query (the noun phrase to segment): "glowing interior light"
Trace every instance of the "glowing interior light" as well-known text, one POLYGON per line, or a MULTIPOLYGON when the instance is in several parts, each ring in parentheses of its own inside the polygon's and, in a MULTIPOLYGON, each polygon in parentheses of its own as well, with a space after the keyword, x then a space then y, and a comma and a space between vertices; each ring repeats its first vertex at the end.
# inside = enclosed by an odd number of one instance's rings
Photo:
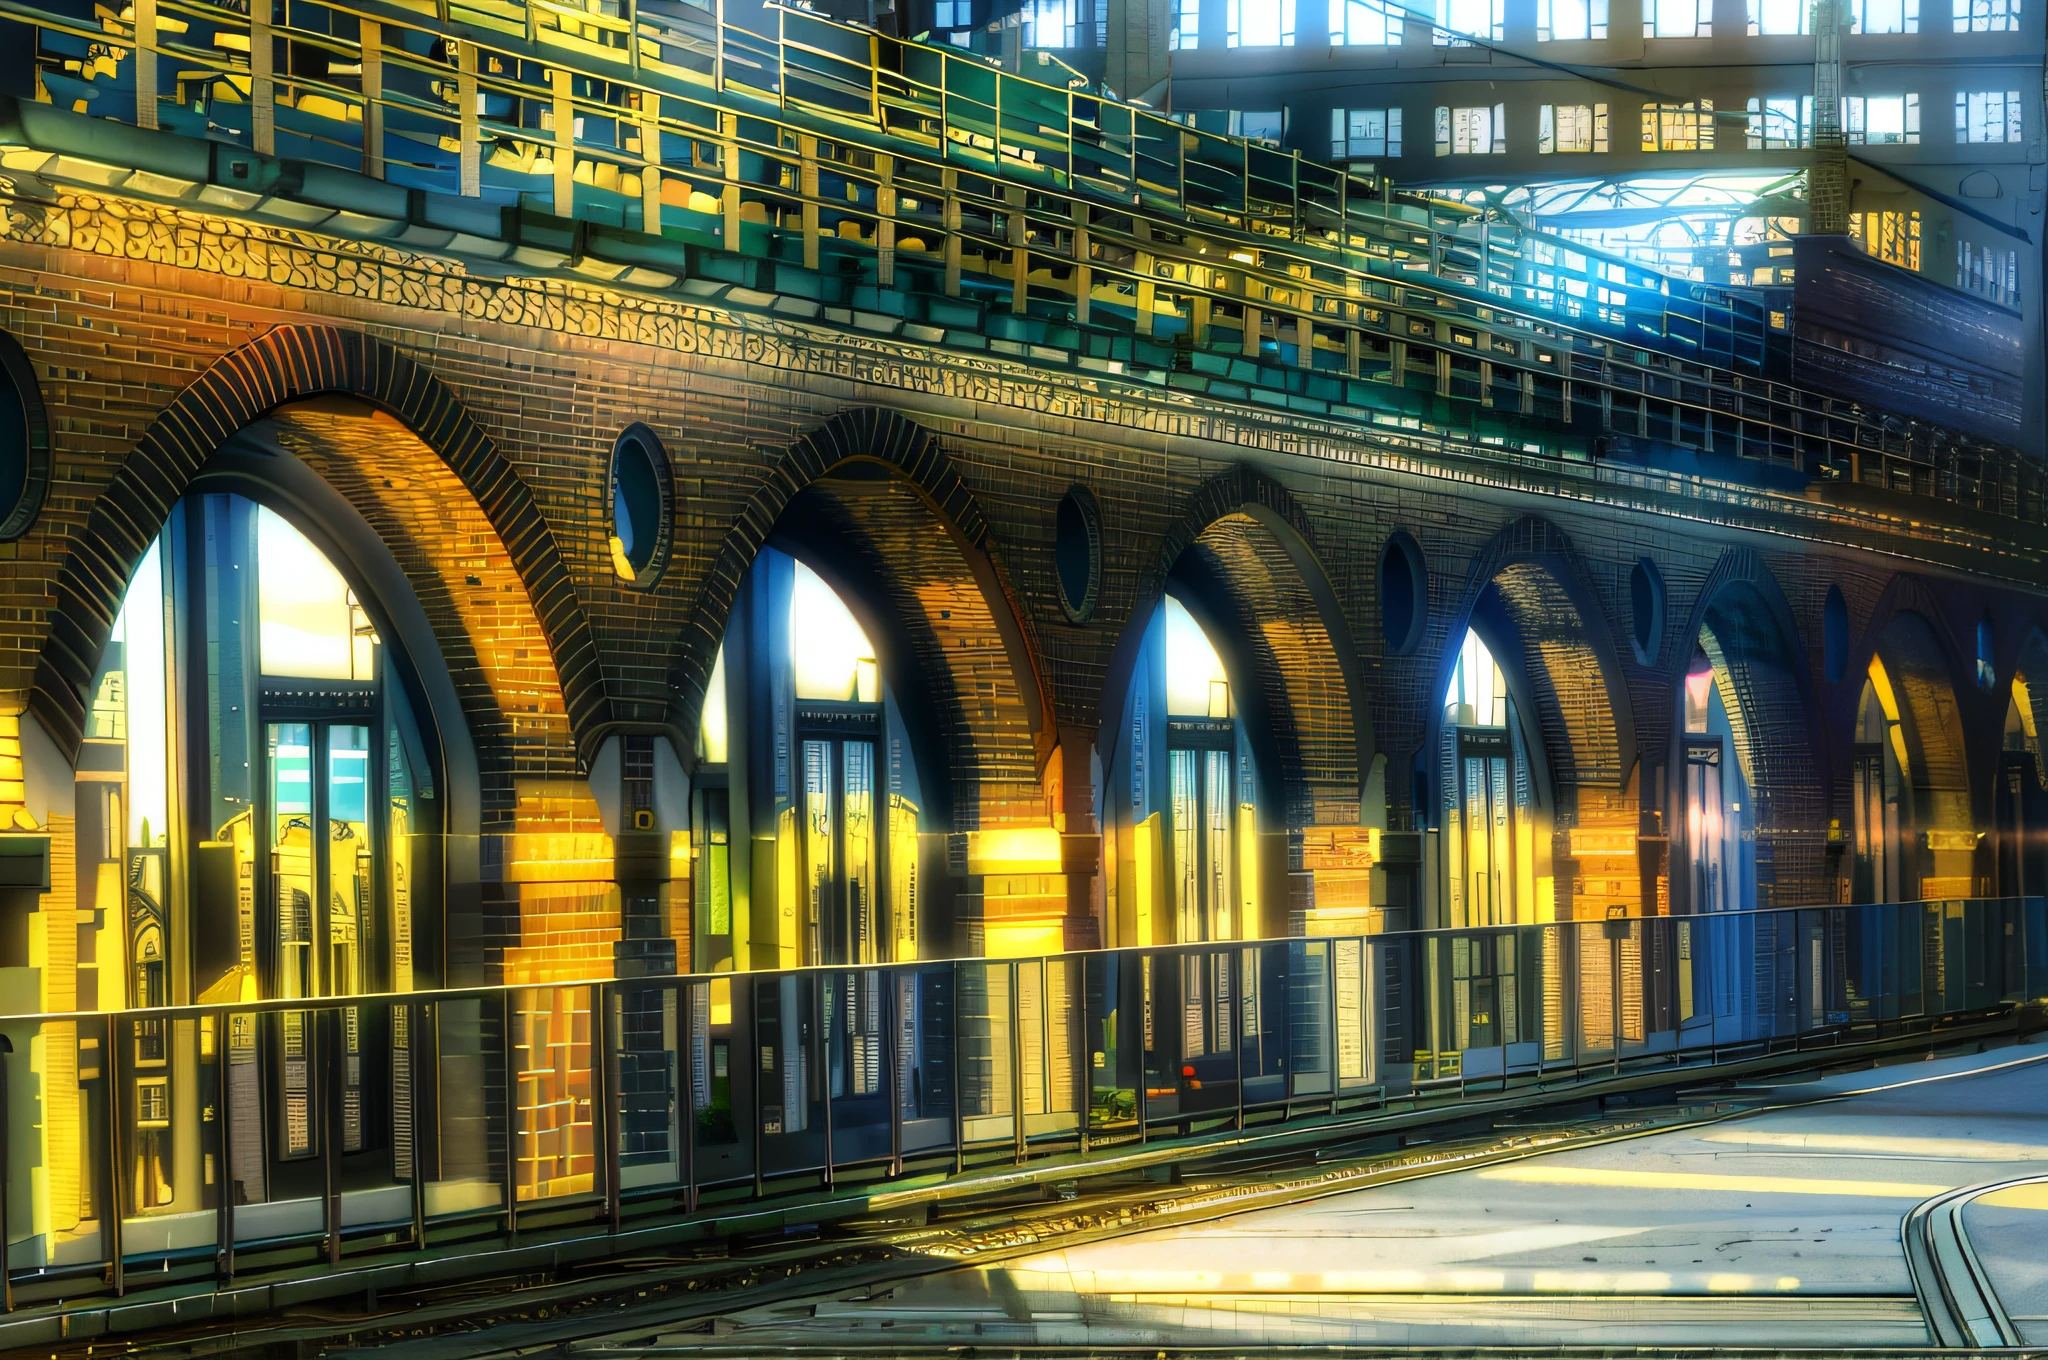
POLYGON ((1708 710, 1714 683, 1713 671, 1701 657, 1695 664, 1695 668, 1686 675, 1684 683, 1685 703, 1685 730, 1689 733, 1705 733, 1708 729, 1708 710))
POLYGON ((729 737, 724 645, 721 641, 703 703, 700 727, 701 756, 706 762, 724 764, 729 759, 729 737))
POLYGON ((344 579, 318 548, 290 524, 270 510, 258 508, 257 549, 261 668, 264 674, 319 679, 366 680, 373 678, 367 627, 344 579))
POLYGON ((1166 600, 1166 666, 1168 714, 1193 717, 1229 716, 1228 681, 1220 656, 1196 620, 1178 600, 1170 596, 1166 600), (1223 713, 1215 712, 1220 701, 1223 713))
POLYGON ((1505 726, 1506 702, 1505 675, 1476 631, 1467 630, 1445 699, 1447 716, 1456 724, 1468 726, 1505 726))
POLYGON ((860 626, 838 595, 804 563, 797 561, 790 608, 790 633, 797 697, 803 700, 879 702, 879 680, 873 648, 860 626))

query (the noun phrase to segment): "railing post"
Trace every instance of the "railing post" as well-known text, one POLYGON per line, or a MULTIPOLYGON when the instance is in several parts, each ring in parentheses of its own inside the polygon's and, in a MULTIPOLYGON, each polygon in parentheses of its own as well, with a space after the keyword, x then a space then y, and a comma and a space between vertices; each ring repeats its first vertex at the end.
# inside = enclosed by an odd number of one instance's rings
POLYGON ((410 1195, 415 1249, 426 1249, 425 1158, 420 1136, 420 1099, 422 1079, 420 1055, 431 1047, 423 1042, 422 1032, 425 1027, 434 1023, 434 1008, 428 1004, 414 1005, 396 1002, 393 1008, 406 1016, 408 1080, 412 1086, 407 1104, 409 1137, 412 1154, 410 1195))
POLYGON ((234 1273, 234 1193, 232 1132, 233 1108, 230 1069, 230 1029, 233 1017, 223 1008, 215 1013, 215 1056, 219 1094, 216 1137, 219 1163, 216 1185, 216 1274, 223 1285, 232 1285, 234 1273))
POLYGON ((964 1127, 960 1103, 963 1065, 961 1055, 962 1026, 961 1021, 963 1008, 960 1004, 961 988, 961 964, 956 961, 950 965, 952 976, 952 1004, 950 1008, 953 1017, 954 1031, 951 1039, 953 1079, 949 1084, 952 1091, 952 1130, 955 1159, 955 1176, 964 1172, 964 1127))
POLYGON ((0 1311, 11 1313, 14 1309, 10 1262, 8 1258, 11 1173, 12 1169, 10 1129, 9 1080, 7 1057, 15 1051, 10 1036, 0 1033, 0 1311))
MULTIPOLYGON (((678 1029, 679 1040, 676 1058, 679 1090, 679 1138, 683 1160, 685 1213, 695 1213, 697 1206, 695 1080, 694 1053, 697 1040, 695 999, 698 987, 709 988, 710 983, 681 983, 676 989, 682 1012, 678 1029)), ((729 1057, 729 1070, 738 1062, 738 1054, 729 1057)), ((708 1050, 710 1039, 708 1032, 702 1038, 708 1050)))
POLYGON ((340 1009, 327 1007, 315 1013, 317 1021, 315 1036, 321 1097, 327 1103, 327 1116, 323 1122, 320 1156, 323 1173, 324 1220, 326 1256, 330 1265, 338 1266, 341 1259, 342 1234, 340 1152, 343 1135, 342 1065, 335 1059, 342 1040, 342 1019, 340 1009))
POLYGON ((1015 1164, 1022 1165, 1027 1157, 1024 1117, 1020 997, 1021 965, 1014 960, 1004 965, 1009 971, 1009 1038, 1014 1150, 1015 1164))
MULTIPOLYGON (((746 1058, 749 1064, 752 1105, 751 1134, 752 1138, 754 1191, 757 1200, 764 1195, 762 1118, 762 1072, 760 1068, 760 1043, 758 1010, 759 988, 757 979, 734 977, 734 987, 748 986, 748 1004, 745 1009, 747 1036, 746 1058)), ((788 1053, 781 1053, 781 1062, 788 1062, 788 1053)), ((784 1111, 785 1128, 788 1115, 784 1111)))
POLYGON ((1233 984, 1230 992, 1231 1004, 1225 1018, 1231 1027, 1234 1041, 1236 1104, 1236 1130, 1242 1132, 1245 1126, 1244 1064, 1245 1028, 1242 1022, 1245 1006, 1243 959, 1246 951, 1241 947, 1224 950, 1224 963, 1233 984))
POLYGON ((517 1244, 517 1212, 516 1201, 518 1154, 518 1075, 514 1062, 513 1024, 514 1010, 512 988, 506 988, 499 993, 500 1027, 500 1047, 504 1120, 504 1165, 505 1221, 508 1243, 517 1244))
POLYGON ((122 1121, 120 1033, 128 1024, 119 1016, 109 1015, 106 1022, 107 1053, 105 1062, 109 1151, 107 1201, 102 1210, 103 1221, 106 1225, 110 1264, 110 1283, 116 1298, 125 1295, 125 1271, 121 1228, 125 1186, 123 1172, 125 1155, 121 1131, 122 1121))
POLYGON ((904 974, 891 970, 880 974, 888 980, 885 991, 884 1022, 886 1033, 884 1054, 887 1065, 887 1097, 889 1102, 890 1160, 889 1174, 893 1177, 902 1174, 902 1095, 901 1084, 902 1040, 902 982, 905 975, 914 978, 915 973, 904 974))
POLYGON ((593 1093, 593 1137, 598 1139, 603 1165, 604 1212, 610 1231, 617 1233, 621 1228, 620 1155, 619 1079, 617 1041, 612 1020, 612 999, 604 982, 597 982, 591 987, 592 1005, 591 1030, 594 1049, 592 1069, 593 1093))
POLYGON ((832 1071, 833 1055, 827 1025, 832 1007, 827 1004, 826 994, 832 973, 819 973, 812 976, 810 989, 813 1030, 812 1040, 820 1049, 818 1069, 822 1077, 822 1103, 824 1110, 825 1153, 823 1183, 828 1190, 833 1186, 835 1165, 832 1089, 832 1071))

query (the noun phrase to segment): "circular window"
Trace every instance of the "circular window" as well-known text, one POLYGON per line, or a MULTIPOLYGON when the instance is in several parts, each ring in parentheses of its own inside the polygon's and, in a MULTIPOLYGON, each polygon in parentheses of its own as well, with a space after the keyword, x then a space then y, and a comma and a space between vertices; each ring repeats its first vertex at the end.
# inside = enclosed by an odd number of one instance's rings
POLYGON ((0 331, 0 541, 17 539, 27 532, 40 510, 49 475, 48 429, 32 367, 13 337, 0 331))
POLYGON ((1659 570, 1651 559, 1641 558, 1635 565, 1631 574, 1632 637, 1637 662, 1646 666, 1653 665, 1660 650, 1664 625, 1665 587, 1659 570))
POLYGON ((622 432, 615 444, 611 461, 611 553, 614 570, 620 578, 638 589, 651 587, 660 576, 670 544, 670 520, 666 453, 658 437, 643 424, 635 423, 622 432))
POLYGON ((1388 653, 1402 656, 1413 650, 1420 640, 1426 615, 1426 569, 1420 548, 1406 531, 1397 531, 1388 541, 1380 561, 1380 595, 1382 630, 1388 653))
POLYGON ((1849 639, 1849 621, 1846 603, 1838 585, 1831 585, 1825 599, 1823 613, 1823 655, 1826 680, 1830 683, 1840 683, 1846 670, 1849 639))
POLYGON ((1056 509, 1054 555, 1061 606, 1073 623, 1084 623, 1092 614, 1099 593, 1101 565, 1101 533, 1099 507, 1086 487, 1074 486, 1067 491, 1056 509))

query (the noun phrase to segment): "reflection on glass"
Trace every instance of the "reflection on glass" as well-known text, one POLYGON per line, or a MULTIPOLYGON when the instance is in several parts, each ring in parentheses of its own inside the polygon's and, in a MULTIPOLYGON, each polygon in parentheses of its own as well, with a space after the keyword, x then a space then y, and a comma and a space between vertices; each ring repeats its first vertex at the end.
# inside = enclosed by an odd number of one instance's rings
POLYGON ((1445 697, 1443 791, 1445 923, 1453 927, 1515 923, 1535 911, 1535 871, 1532 796, 1513 705, 1508 695, 1505 674, 1476 632, 1467 631, 1445 697))
POLYGON ((880 961, 874 890, 877 876, 877 849, 874 812, 874 746, 871 742, 850 741, 843 743, 843 811, 845 871, 844 888, 849 937, 845 942, 844 960, 863 964, 880 961))
MULTIPOLYGON (((276 947, 275 996, 284 1000, 317 996, 313 922, 315 851, 312 798, 312 727, 303 723, 273 723, 265 727, 269 777, 270 863, 272 894, 272 926, 276 947)), ((282 1075, 281 1154, 287 1158, 313 1154, 311 1076, 314 1019, 310 1012, 292 1011, 280 1014, 282 1075)))
POLYGON ((323 679, 373 680, 375 637, 358 602, 337 570, 311 542, 275 513, 259 509, 257 532, 259 575, 261 669, 265 675, 323 679))
POLYGON ((1857 860, 1853 888, 1857 901, 1894 902, 1904 898, 1904 848, 1901 839, 1909 820, 1904 807, 1910 768, 1899 708, 1888 674, 1881 660, 1873 657, 1861 696, 1853 755, 1853 825, 1857 860))
POLYGON ((824 935, 834 914, 837 860, 834 818, 832 743, 825 741, 803 742, 804 808, 802 821, 806 912, 803 963, 812 964, 825 961, 824 935))
POLYGON ((1172 716, 1229 717, 1227 706, 1222 712, 1215 712, 1216 686, 1222 685, 1227 696, 1227 678, 1221 658, 1199 624, 1179 600, 1169 595, 1165 602, 1166 628, 1166 666, 1168 713, 1172 716))
POLYGON ((797 561, 790 607, 791 656, 795 671, 796 696, 800 699, 869 702, 879 702, 873 647, 845 604, 810 567, 797 561))
MULTIPOLYGON (((329 961, 326 994, 336 996, 355 995, 367 990, 363 973, 364 948, 373 918, 371 897, 373 886, 369 815, 369 728, 335 724, 326 729, 327 783, 326 797, 329 961)), ((340 1012, 343 1035, 343 1151, 360 1151, 363 1145, 361 1010, 351 1007, 340 1012)))
POLYGON ((726 764, 729 758, 729 741, 725 647, 722 640, 705 694, 700 722, 699 753, 703 761, 712 764, 726 764))

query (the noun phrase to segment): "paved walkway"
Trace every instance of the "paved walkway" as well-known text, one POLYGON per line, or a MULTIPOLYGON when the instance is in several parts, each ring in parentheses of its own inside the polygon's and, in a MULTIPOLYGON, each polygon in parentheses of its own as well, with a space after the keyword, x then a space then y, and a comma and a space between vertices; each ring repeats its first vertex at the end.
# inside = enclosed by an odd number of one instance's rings
MULTIPOLYGON (((1900 1244, 1901 1218, 1920 1201, 1953 1187, 2048 1172, 2048 1052, 2034 1045, 1776 1087, 1772 1097, 1808 1103, 1634 1140, 1561 1152, 1039 1254, 1001 1266, 955 1271, 902 1286, 880 1300, 821 1302, 807 1319, 779 1311, 740 1319, 746 1339, 911 1341, 968 1336, 1030 1344, 1268 1343, 1910 1345, 1928 1341, 1900 1244)), ((2048 1340, 2048 1189, 1988 1199, 1970 1207, 1969 1231, 2032 1340, 2048 1340)))

